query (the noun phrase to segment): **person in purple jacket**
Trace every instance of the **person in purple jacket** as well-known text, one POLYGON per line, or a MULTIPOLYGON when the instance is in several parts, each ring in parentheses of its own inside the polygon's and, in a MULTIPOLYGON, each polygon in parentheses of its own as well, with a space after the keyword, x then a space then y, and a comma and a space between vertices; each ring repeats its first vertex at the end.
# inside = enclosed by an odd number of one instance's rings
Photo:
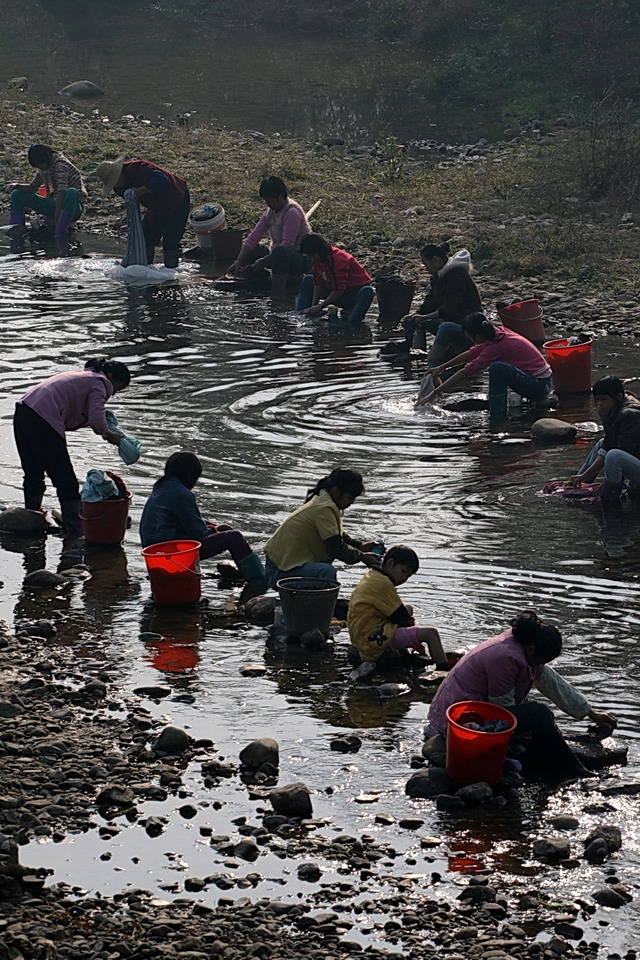
POLYGON ((147 208, 142 223, 147 249, 147 264, 153 263, 156 246, 162 241, 165 268, 174 268, 178 265, 181 241, 186 227, 190 206, 190 196, 187 183, 184 179, 150 161, 138 159, 127 161, 121 156, 114 161, 104 161, 97 166, 96 175, 103 182, 106 195, 112 191, 123 198, 126 190, 133 189, 138 202, 147 208))
POLYGON ((512 620, 510 629, 476 646, 454 665, 435 695, 429 709, 426 735, 447 734, 447 710, 451 705, 464 701, 476 701, 497 704, 509 710, 518 720, 517 737, 526 737, 528 764, 540 767, 549 775, 582 776, 591 775, 570 748, 557 728, 552 710, 543 703, 526 700, 532 686, 575 719, 587 718, 609 733, 617 726, 617 719, 611 714, 596 710, 570 683, 562 678, 549 664, 561 654, 562 638, 557 628, 540 620, 534 611, 525 611, 512 620))
POLYGON ((88 361, 84 370, 61 373, 47 379, 28 390, 16 404, 13 424, 15 440, 24 475, 23 486, 25 508, 35 510, 41 509, 45 488, 45 474, 50 478, 56 489, 62 513, 64 535, 69 541, 77 540, 81 534, 79 485, 70 459, 65 436, 66 432, 88 427, 109 442, 118 445, 123 435, 109 429, 105 414, 105 405, 112 395, 128 386, 130 381, 130 373, 126 365, 120 362, 101 358, 88 361))

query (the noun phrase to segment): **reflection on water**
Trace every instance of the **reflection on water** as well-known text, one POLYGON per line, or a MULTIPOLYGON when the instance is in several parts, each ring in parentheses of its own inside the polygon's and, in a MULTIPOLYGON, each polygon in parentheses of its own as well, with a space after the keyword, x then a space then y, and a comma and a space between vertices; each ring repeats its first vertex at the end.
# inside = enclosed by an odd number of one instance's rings
MULTIPOLYGON (((349 684, 344 632, 327 652, 265 645, 266 631, 238 620, 227 592, 208 576, 202 582, 208 606, 183 612, 154 610, 146 605, 150 591, 136 536, 142 505, 170 452, 183 446, 197 451, 206 468, 197 492, 204 515, 236 524, 258 548, 316 480, 340 461, 363 471, 367 493, 344 516, 347 530, 412 545, 421 557, 420 571, 400 589, 421 622, 437 624, 448 649, 463 649, 503 629, 515 612, 532 606, 559 624, 566 642, 559 668, 598 705, 619 715, 622 736, 634 744, 640 736, 640 709, 633 679, 640 612, 638 593, 640 514, 634 503, 601 515, 537 494, 546 480, 573 473, 587 446, 538 447, 529 441, 526 418, 493 430, 484 413, 413 412, 412 403, 421 371, 388 367, 377 359, 377 321, 358 334, 329 330, 290 314, 276 317, 267 301, 216 292, 191 266, 169 287, 136 290, 105 276, 98 261, 51 261, 5 256, 0 261, 0 339, 4 392, 0 405, 0 493, 4 502, 20 503, 21 478, 11 435, 12 403, 29 385, 54 372, 78 366, 87 356, 110 353, 132 365, 132 386, 112 401, 122 426, 140 438, 145 453, 137 465, 124 469, 114 449, 84 430, 70 436, 70 451, 80 477, 92 466, 124 471, 133 497, 133 524, 122 549, 91 552, 92 580, 75 582, 56 597, 20 595, 22 575, 36 565, 56 569, 61 547, 54 537, 45 544, 0 540, 0 616, 46 616, 58 608, 72 618, 63 638, 78 655, 104 661, 127 688, 162 683, 173 691, 153 712, 214 741, 218 750, 234 760, 242 744, 257 736, 273 736, 281 742, 282 783, 304 778, 314 791, 315 814, 354 830, 375 830, 374 813, 415 814, 417 806, 402 794, 431 694, 412 683, 408 697, 389 701, 349 684), (346 759, 328 750, 330 737, 345 729, 357 730, 364 741, 360 754, 346 759), (239 667, 253 661, 266 664, 266 677, 244 678, 239 667), (356 796, 379 793, 375 806, 353 803, 356 796)), ((430 856, 435 869, 501 871, 525 879, 532 871, 527 838, 558 801, 534 791, 521 796, 522 811, 494 811, 489 821, 459 824, 418 803, 426 831, 443 837, 443 848, 430 856)), ((113 866, 125 866, 125 874, 104 874, 103 890, 125 882, 158 889, 166 867, 140 827, 131 827, 133 840, 115 841, 113 866), (146 869, 132 867, 125 853, 134 841, 146 869)), ((72 867, 56 860, 61 878, 94 885, 96 850, 91 837, 73 839, 72 867)), ((200 848, 185 825, 173 822, 166 836, 197 875, 212 852, 200 848)), ((623 825, 625 877, 640 877, 636 837, 630 831, 624 798, 617 798, 610 819, 623 825)), ((233 818, 247 814, 244 790, 233 781, 224 787, 218 832, 234 832, 233 818)), ((272 856, 263 870, 269 877, 259 894, 295 895, 295 881, 281 875, 282 863, 272 856)), ((581 424, 596 417, 586 397, 562 406, 561 415, 581 424)), ((393 841, 405 857, 419 850, 419 840, 398 832, 393 841)), ((357 569, 343 569, 339 579, 349 591, 361 574, 357 569)), ((201 779, 194 770, 187 784, 204 804, 201 779)), ((563 879, 568 897, 585 875, 578 872, 563 879)), ((632 358, 620 357, 615 372, 632 373, 632 358)), ((565 802, 578 808, 585 798, 574 792, 565 802)), ((157 809, 170 813, 175 803, 172 797, 157 809)), ((630 777, 638 776, 634 751, 630 777)), ((566 730, 580 726, 562 718, 566 730)))

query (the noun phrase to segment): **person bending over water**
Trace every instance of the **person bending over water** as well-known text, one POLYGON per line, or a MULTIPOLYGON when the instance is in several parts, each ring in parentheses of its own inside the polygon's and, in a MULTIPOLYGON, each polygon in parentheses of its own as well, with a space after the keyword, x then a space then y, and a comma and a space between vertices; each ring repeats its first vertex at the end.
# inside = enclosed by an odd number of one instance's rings
POLYGON ((606 435, 595 444, 579 472, 567 481, 566 486, 576 487, 594 480, 604 467, 604 482, 598 496, 604 501, 620 499, 626 480, 629 484, 629 493, 640 497, 640 401, 633 394, 625 392, 623 382, 618 377, 608 376, 598 380, 591 390, 606 435))
POLYGON ((380 568, 368 570, 353 591, 349 604, 348 625, 351 642, 355 646, 362 661, 366 663, 376 662, 388 651, 400 651, 411 649, 425 655, 424 643, 428 646, 430 656, 439 669, 449 669, 438 631, 433 627, 416 627, 412 607, 402 602, 396 588, 407 581, 419 569, 419 561, 416 552, 402 544, 391 548, 385 553, 380 568))
POLYGON ((140 536, 143 547, 174 540, 186 539, 200 541, 200 559, 204 560, 228 551, 235 562, 250 591, 255 594, 263 593, 267 587, 264 569, 258 557, 252 550, 244 535, 227 524, 210 524, 203 520, 192 490, 202 473, 202 463, 194 453, 184 451, 172 454, 165 463, 163 476, 156 481, 152 493, 144 507, 140 523, 140 536))
POLYGON ((329 244, 320 234, 312 233, 303 237, 300 244, 300 252, 311 259, 312 273, 303 277, 299 294, 296 301, 296 309, 308 316, 318 316, 325 307, 333 306, 342 308, 342 318, 352 325, 361 324, 375 295, 371 276, 355 257, 344 250, 329 244))
POLYGON ((286 577, 307 577, 324 579, 337 584, 337 574, 332 562, 337 559, 349 564, 363 563, 370 568, 380 567, 380 558, 371 551, 377 541, 361 542, 343 534, 342 514, 364 490, 361 474, 351 469, 337 468, 308 491, 306 501, 285 519, 265 546, 266 570, 269 586, 275 586, 277 580, 286 577))
POLYGON ((23 487, 25 508, 40 511, 45 490, 45 474, 49 476, 55 487, 60 502, 64 535, 69 540, 77 540, 81 535, 80 504, 79 485, 70 459, 66 441, 66 432, 88 427, 109 442, 117 446, 122 439, 122 434, 109 429, 105 413, 105 404, 112 395, 126 388, 130 381, 130 372, 124 363, 101 358, 87 361, 84 370, 59 373, 29 389, 17 403, 14 416, 14 436, 24 475, 23 487))
POLYGON ((449 244, 427 244, 421 250, 420 257, 431 278, 431 287, 418 312, 404 317, 405 340, 401 342, 391 342, 384 352, 409 352, 414 340, 414 334, 418 331, 421 348, 425 349, 425 330, 436 335, 429 351, 428 362, 432 365, 440 364, 471 345, 462 328, 462 321, 468 315, 481 309, 480 295, 471 275, 472 267, 469 253, 465 248, 449 258, 449 244))
POLYGON ((288 197, 287 188, 283 180, 275 176, 269 176, 262 180, 259 190, 260 197, 264 200, 268 208, 244 242, 237 260, 228 269, 228 276, 243 276, 245 267, 257 272, 271 268, 271 292, 276 295, 284 293, 289 276, 299 276, 304 272, 305 264, 300 251, 301 239, 312 231, 303 208, 295 201, 288 197), (271 240, 271 247, 260 243, 268 234, 271 240))
POLYGON ((28 163, 37 170, 30 183, 19 183, 10 185, 10 224, 15 225, 10 235, 12 252, 21 252, 24 248, 23 236, 26 232, 25 219, 25 210, 30 209, 42 215, 54 225, 54 234, 59 254, 66 257, 69 253, 68 232, 70 227, 82 214, 87 197, 86 189, 80 171, 56 148, 43 144, 33 144, 28 151, 28 163), (44 185, 46 197, 39 196, 38 189, 44 185))
POLYGON ((525 611, 514 618, 509 629, 471 649, 451 670, 436 693, 429 709, 426 736, 447 733, 446 711, 452 704, 468 700, 497 704, 511 711, 518 721, 516 736, 523 739, 526 746, 525 762, 542 769, 547 775, 582 776, 591 775, 570 748, 557 728, 552 710, 543 703, 526 700, 532 686, 574 719, 589 719, 610 732, 618 725, 614 715, 594 709, 575 688, 548 665, 561 654, 563 638, 555 627, 540 620, 534 611, 525 611))
POLYGON ((465 318, 463 325, 467 336, 474 345, 464 352, 450 360, 426 371, 436 377, 452 367, 465 366, 441 383, 429 394, 418 401, 420 406, 430 403, 438 396, 488 368, 489 374, 489 407, 491 416, 502 416, 506 414, 507 392, 508 387, 524 397, 538 401, 544 400, 551 391, 551 369, 538 349, 529 341, 520 335, 502 326, 496 326, 481 313, 475 313, 465 318))

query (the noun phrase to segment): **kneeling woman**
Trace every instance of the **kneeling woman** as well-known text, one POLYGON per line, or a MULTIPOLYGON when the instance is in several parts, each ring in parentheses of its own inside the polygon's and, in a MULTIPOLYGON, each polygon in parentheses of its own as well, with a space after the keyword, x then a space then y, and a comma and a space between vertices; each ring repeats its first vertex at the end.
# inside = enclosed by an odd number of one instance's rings
POLYGON ((187 539, 201 541, 200 558, 205 560, 228 550, 251 591, 262 593, 266 588, 266 581, 262 564, 241 532, 233 529, 227 524, 208 524, 202 518, 192 490, 202 473, 202 464, 197 456, 189 452, 178 452, 171 455, 166 462, 163 475, 155 484, 151 495, 145 504, 140 523, 140 536, 143 547, 172 540, 187 539))
POLYGON ((420 400, 419 405, 430 403, 438 395, 453 388, 467 379, 488 368, 489 374, 489 407, 491 415, 500 416, 506 413, 507 388, 511 389, 523 397, 538 401, 544 400, 551 391, 551 369, 538 349, 529 341, 520 335, 502 326, 496 326, 481 313, 474 313, 465 318, 463 325, 467 336, 475 344, 471 348, 448 361, 427 371, 435 377, 452 367, 465 366, 435 388, 433 392, 420 400))
POLYGON ((451 705, 468 700, 498 704, 513 713, 518 721, 517 736, 526 738, 527 748, 525 761, 549 775, 579 776, 588 775, 588 771, 570 748, 556 726, 553 712, 543 703, 526 701, 533 685, 564 712, 576 719, 587 718, 611 731, 618 725, 614 715, 595 710, 581 694, 547 664, 561 655, 562 639, 556 627, 541 621, 533 611, 525 611, 511 621, 511 628, 473 648, 454 666, 436 693, 429 709, 426 735, 447 734, 446 712, 451 705))
POLYGON ((343 318, 351 325, 361 324, 374 297, 374 289, 371 285, 372 278, 355 257, 340 248, 329 244, 320 234, 312 233, 302 238, 300 245, 300 253, 310 258, 312 273, 303 277, 299 294, 296 301, 296 308, 305 315, 312 316, 319 315, 323 309, 332 305, 343 309, 343 318))
POLYGON ((380 567, 380 557, 370 552, 377 541, 361 542, 351 538, 343 533, 341 514, 364 490, 361 474, 353 470, 338 468, 322 479, 308 493, 305 503, 286 518, 265 546, 267 579, 270 586, 274 586, 279 579, 289 576, 299 576, 324 579, 336 584, 337 576, 333 561, 338 559, 348 564, 362 563, 371 568, 380 567))

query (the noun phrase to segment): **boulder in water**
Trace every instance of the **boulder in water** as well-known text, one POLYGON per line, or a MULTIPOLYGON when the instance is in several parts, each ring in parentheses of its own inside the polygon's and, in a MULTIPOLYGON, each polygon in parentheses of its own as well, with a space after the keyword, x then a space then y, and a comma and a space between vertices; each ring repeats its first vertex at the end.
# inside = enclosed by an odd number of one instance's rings
POLYGON ((23 586, 30 589, 55 589, 68 583, 65 577, 56 573, 42 569, 33 572, 27 575, 23 582, 23 586))
POLYGON ((0 531, 24 535, 42 535, 48 526, 46 518, 43 514, 35 510, 30 510, 20 507, 9 507, 0 512, 0 531))
POLYGON ((88 80, 80 80, 71 83, 62 88, 58 93, 63 96, 78 99, 90 99, 100 97, 104 95, 104 91, 94 83, 88 80))
POLYGON ((10 79, 7 84, 8 87, 23 91, 27 90, 29 85, 28 78, 23 76, 19 76, 10 79))
POLYGON ((574 425, 556 418, 546 417, 534 422, 531 428, 531 438, 547 443, 570 442, 574 442, 577 434, 577 429, 574 425))

